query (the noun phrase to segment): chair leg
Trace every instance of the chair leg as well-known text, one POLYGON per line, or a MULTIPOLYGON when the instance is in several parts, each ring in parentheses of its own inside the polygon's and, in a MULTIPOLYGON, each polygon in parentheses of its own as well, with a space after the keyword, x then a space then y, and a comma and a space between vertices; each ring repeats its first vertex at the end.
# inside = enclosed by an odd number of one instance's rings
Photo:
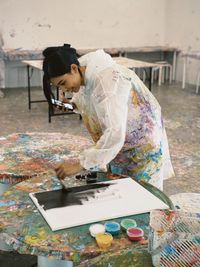
POLYGON ((196 90, 196 94, 198 94, 200 83, 200 70, 197 77, 196 90))
POLYGON ((168 80, 169 80, 170 74, 170 69, 167 65, 165 73, 165 79, 168 80))
POLYGON ((151 82, 151 84, 153 84, 154 78, 154 73, 155 71, 153 67, 152 69, 151 82))
POLYGON ((169 66, 169 84, 173 83, 172 82, 173 74, 173 70, 172 66, 169 66))
POLYGON ((143 70, 143 83, 145 83, 146 78, 146 74, 144 68, 143 70))
POLYGON ((166 75, 166 69, 168 69, 164 66, 163 65, 162 69, 161 73, 162 71, 161 84, 163 83, 164 84, 165 83, 166 75))
POLYGON ((159 74, 158 81, 158 85, 161 86, 162 80, 162 67, 160 65, 159 70, 159 74))

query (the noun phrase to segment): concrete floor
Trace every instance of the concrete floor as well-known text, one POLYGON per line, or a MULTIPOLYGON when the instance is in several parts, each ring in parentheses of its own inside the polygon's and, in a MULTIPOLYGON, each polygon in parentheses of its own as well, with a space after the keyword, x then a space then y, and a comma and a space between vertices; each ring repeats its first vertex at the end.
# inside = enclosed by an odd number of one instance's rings
MULTIPOLYGON (((193 192, 200 193, 200 95, 195 95, 195 87, 187 87, 183 90, 179 84, 167 85, 159 87, 153 85, 152 92, 158 100, 162 108, 165 125, 168 137, 172 161, 176 176, 164 182, 164 191, 169 195, 176 194, 182 192, 193 192)), ((88 136, 87 131, 80 120, 78 115, 73 115, 52 117, 52 123, 48 123, 47 103, 40 103, 32 104, 32 109, 28 111, 27 88, 5 89, 5 98, 0 98, 0 136, 10 134, 16 132, 65 132, 76 135, 88 136)), ((17 259, 13 264, 7 260, 10 258, 10 253, 6 254, 0 253, 0 266, 5 267, 16 266, 31 266, 35 260, 30 256, 30 260, 22 259, 23 264, 17 264, 17 259)), ((43 94, 40 88, 32 88, 32 99, 44 99, 43 94)), ((12 257, 21 257, 14 253, 12 257)))

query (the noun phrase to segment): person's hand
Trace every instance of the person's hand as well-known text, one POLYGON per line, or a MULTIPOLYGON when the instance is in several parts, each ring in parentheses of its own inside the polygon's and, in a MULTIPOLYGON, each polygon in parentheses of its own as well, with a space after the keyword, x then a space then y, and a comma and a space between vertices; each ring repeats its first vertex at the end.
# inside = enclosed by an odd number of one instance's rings
POLYGON ((54 107, 55 111, 62 112, 71 112, 75 109, 77 108, 75 104, 75 103, 69 101, 71 100, 67 99, 63 99, 66 100, 59 103, 61 104, 54 104, 54 107), (71 105, 73 109, 71 109, 65 106, 65 104, 69 104, 71 105))
POLYGON ((59 164, 55 167, 55 171, 58 178, 62 180, 63 179, 67 176, 73 175, 80 172, 84 168, 80 165, 80 161, 76 160, 69 160, 64 162, 63 162, 59 164))

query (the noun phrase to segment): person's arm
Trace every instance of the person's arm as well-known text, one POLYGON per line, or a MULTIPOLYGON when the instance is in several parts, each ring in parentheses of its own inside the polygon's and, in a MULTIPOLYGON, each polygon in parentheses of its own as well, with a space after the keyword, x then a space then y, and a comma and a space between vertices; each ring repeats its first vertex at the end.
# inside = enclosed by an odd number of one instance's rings
POLYGON ((114 159, 121 149, 125 141, 127 118, 128 106, 128 102, 131 85, 129 81, 121 78, 119 73, 112 69, 108 69, 110 70, 101 74, 103 75, 97 77, 95 81, 95 88, 91 97, 91 101, 93 102, 102 130, 103 134, 95 146, 85 150, 81 153, 79 157, 81 166, 88 170, 105 170, 108 163, 113 159, 114 159))
POLYGON ((69 159, 68 161, 64 161, 59 163, 54 169, 58 178, 60 179, 64 179, 67 176, 73 175, 82 171, 83 169, 84 168, 80 165, 80 161, 77 159, 69 159))

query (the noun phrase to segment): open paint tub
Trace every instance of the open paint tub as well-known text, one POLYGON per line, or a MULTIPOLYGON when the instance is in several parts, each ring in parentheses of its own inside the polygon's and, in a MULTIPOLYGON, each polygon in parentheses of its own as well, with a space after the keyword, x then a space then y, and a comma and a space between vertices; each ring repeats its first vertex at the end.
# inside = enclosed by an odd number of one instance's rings
POLYGON ((114 221, 109 222, 105 223, 105 227, 106 231, 107 232, 114 236, 119 234, 120 232, 120 224, 114 221))
POLYGON ((127 219, 123 219, 121 222, 121 226, 124 231, 127 231, 128 228, 137 227, 137 225, 136 221, 132 219, 126 218, 127 219))
POLYGON ((112 243, 113 239, 112 235, 108 233, 104 233, 106 234, 97 234, 96 236, 96 240, 99 247, 99 248, 104 249, 106 249, 110 247, 112 243))
POLYGON ((135 227, 131 228, 128 228, 127 230, 127 234, 130 240, 134 241, 138 241, 142 240, 144 236, 144 232, 141 228, 135 227))
POLYGON ((92 224, 89 228, 89 229, 91 236, 96 237, 97 234, 104 234, 105 232, 105 226, 102 224, 98 224, 99 223, 95 224, 92 224))

